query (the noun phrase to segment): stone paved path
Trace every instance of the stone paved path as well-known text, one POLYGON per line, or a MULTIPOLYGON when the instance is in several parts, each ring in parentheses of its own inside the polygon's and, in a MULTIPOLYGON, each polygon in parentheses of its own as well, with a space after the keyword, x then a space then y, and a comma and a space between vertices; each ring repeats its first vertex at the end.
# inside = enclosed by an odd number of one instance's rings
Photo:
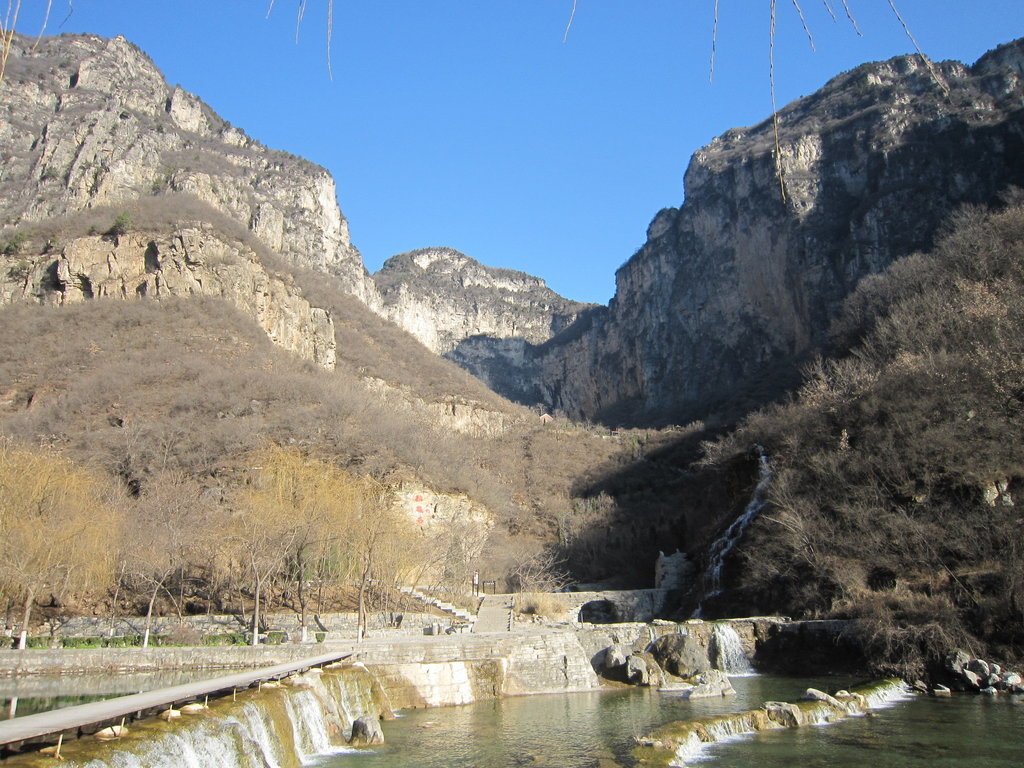
POLYGON ((484 595, 472 632, 477 633, 500 632, 512 631, 512 616, 513 596, 506 594, 484 595))

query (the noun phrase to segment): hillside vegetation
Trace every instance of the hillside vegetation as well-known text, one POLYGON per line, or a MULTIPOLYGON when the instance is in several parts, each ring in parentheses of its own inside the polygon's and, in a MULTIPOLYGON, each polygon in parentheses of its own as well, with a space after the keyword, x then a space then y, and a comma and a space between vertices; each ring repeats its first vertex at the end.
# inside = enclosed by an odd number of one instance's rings
POLYGON ((847 301, 832 334, 837 345, 849 352, 814 364, 793 401, 752 414, 734 433, 708 446, 708 463, 715 466, 749 465, 752 448, 761 446, 774 469, 767 509, 752 524, 728 570, 730 591, 708 605, 715 613, 779 612, 790 615, 853 618, 875 664, 884 670, 916 675, 954 646, 1016 659, 1024 653, 1024 521, 1021 510, 1024 466, 1024 209, 1019 201, 996 213, 968 209, 957 216, 933 252, 902 258, 883 273, 865 279, 847 301))

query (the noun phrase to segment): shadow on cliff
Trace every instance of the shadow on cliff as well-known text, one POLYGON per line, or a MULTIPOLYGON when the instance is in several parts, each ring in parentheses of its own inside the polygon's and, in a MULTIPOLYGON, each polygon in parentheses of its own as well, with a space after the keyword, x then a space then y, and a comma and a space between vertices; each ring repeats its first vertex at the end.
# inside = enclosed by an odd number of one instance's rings
POLYGON ((659 552, 687 551, 698 573, 704 571, 704 544, 715 536, 724 521, 730 521, 741 513, 757 481, 757 455, 719 468, 698 464, 703 456, 702 443, 720 436, 729 427, 700 425, 648 433, 626 433, 622 439, 632 444, 633 458, 629 463, 597 473, 573 488, 577 514, 583 525, 571 540, 563 542, 561 552, 578 581, 599 581, 615 578, 615 586, 637 588, 654 586, 654 568, 659 552))

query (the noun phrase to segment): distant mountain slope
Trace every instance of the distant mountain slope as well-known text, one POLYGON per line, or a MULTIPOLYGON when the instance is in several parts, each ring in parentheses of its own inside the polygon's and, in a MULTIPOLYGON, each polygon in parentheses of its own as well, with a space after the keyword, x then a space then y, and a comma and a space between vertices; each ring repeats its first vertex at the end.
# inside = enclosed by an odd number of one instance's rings
POLYGON ((686 173, 686 199, 681 208, 661 210, 649 226, 647 243, 617 272, 617 290, 611 305, 527 356, 548 404, 573 416, 631 422, 684 421, 725 406, 740 414, 797 382, 797 363, 825 343, 825 332, 843 300, 864 276, 881 270, 898 257, 930 246, 941 222, 962 203, 991 203, 1008 185, 1024 185, 1024 40, 992 51, 970 67, 951 61, 933 65, 939 81, 917 56, 863 65, 779 111, 780 147, 787 200, 781 199, 771 122, 727 132, 694 155, 686 173))
MULTIPOLYGON (((751 465, 752 446, 762 449, 771 466, 764 511, 754 518, 724 563, 721 594, 709 595, 709 584, 695 578, 690 610, 703 598, 705 615, 741 615, 750 610, 859 619, 855 629, 878 668, 914 679, 955 647, 981 649, 1012 661, 1024 656, 1024 553, 1020 505, 1024 491, 1024 206, 1018 202, 997 213, 973 211, 960 215, 932 252, 899 259, 881 274, 863 281, 844 306, 835 330, 849 352, 814 366, 794 400, 749 416, 736 432, 710 446, 709 478, 721 478, 723 468, 751 465)), ((719 520, 719 533, 733 521, 719 520)))
POLYGON ((0 222, 10 225, 60 216, 93 207, 123 205, 139 197, 174 192, 191 194, 253 232, 260 241, 290 261, 330 271, 353 293, 360 294, 364 272, 360 257, 350 243, 347 224, 337 205, 334 181, 325 170, 285 152, 269 150, 217 116, 205 103, 179 88, 169 86, 151 60, 135 46, 120 37, 110 40, 88 35, 64 35, 39 41, 15 38, 0 95, 9 116, 0 125, 4 172, 0 178, 0 222))
POLYGON ((431 350, 448 358, 484 382, 495 392, 518 401, 532 404, 540 401, 524 353, 532 345, 542 344, 567 327, 594 306, 565 299, 547 287, 543 280, 517 271, 487 267, 462 253, 449 248, 427 248, 391 257, 372 278, 377 294, 368 293, 370 306, 377 312, 411 333, 431 350))

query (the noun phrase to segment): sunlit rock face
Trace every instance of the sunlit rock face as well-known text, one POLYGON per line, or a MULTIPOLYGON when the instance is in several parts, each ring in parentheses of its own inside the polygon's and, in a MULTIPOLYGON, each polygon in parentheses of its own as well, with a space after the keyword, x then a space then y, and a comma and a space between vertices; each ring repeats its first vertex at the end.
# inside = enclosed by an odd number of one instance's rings
POLYGON ((368 290, 368 303, 374 311, 405 329, 431 350, 447 357, 480 378, 497 392, 525 402, 538 401, 531 370, 526 364, 525 353, 531 346, 542 344, 570 325, 592 306, 565 299, 547 287, 543 280, 517 271, 487 267, 451 248, 427 248, 391 257, 372 278, 374 291, 368 290))
POLYGON ((87 236, 70 239, 59 252, 19 255, 15 269, 0 273, 0 304, 22 302, 62 305, 92 300, 156 300, 169 296, 186 297, 203 296, 224 299, 253 320, 274 344, 329 370, 336 366, 336 346, 333 319, 325 309, 313 307, 290 281, 267 271, 253 252, 240 243, 229 241, 208 227, 191 226, 168 233, 135 232, 118 236, 87 236))
POLYGON ((689 419, 743 394, 753 403, 762 402, 796 379, 798 363, 826 343, 828 325, 846 296, 863 276, 880 271, 896 258, 930 246, 944 220, 962 204, 993 204, 1010 185, 1024 185, 1024 43, 1017 41, 989 53, 970 68, 954 61, 929 65, 918 56, 865 65, 835 78, 819 91, 780 111, 780 164, 776 164, 772 122, 727 132, 693 155, 685 177, 686 203, 660 211, 649 226, 647 243, 617 272, 617 292, 607 311, 589 314, 575 331, 526 354, 543 401, 571 416, 640 422, 689 419))
POLYGON ((12 48, 0 100, 9 114, 0 123, 3 172, 0 176, 0 225, 18 225, 104 206, 120 206, 142 197, 173 194, 194 196, 248 231, 288 262, 328 272, 340 279, 348 292, 363 296, 365 274, 360 256, 350 243, 347 223, 338 207, 334 180, 324 169, 288 153, 269 150, 216 115, 206 104, 179 87, 169 86, 150 58, 122 37, 107 39, 85 35, 67 35, 35 41, 17 37, 12 48))

